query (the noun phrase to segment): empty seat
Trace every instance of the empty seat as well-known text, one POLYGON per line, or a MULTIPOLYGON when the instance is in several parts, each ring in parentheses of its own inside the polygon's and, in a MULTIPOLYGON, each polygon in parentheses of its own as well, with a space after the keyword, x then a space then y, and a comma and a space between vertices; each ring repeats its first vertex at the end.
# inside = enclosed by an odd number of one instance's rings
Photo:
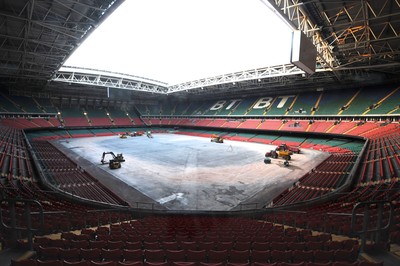
POLYGON ((163 262, 165 261, 165 257, 164 250, 158 249, 154 249, 156 250, 144 250, 144 256, 145 262, 163 262))
POLYGON ((204 250, 186 250, 186 257, 187 261, 196 262, 205 262, 207 259, 207 251, 203 249, 204 250))
POLYGON ((124 249, 122 253, 123 260, 126 261, 143 261, 143 251, 140 249, 130 250, 132 249, 124 249))
POLYGON ((181 262, 186 260, 186 254, 185 250, 171 250, 167 249, 165 252, 165 254, 167 261, 177 261, 181 262))
POLYGON ((226 263, 228 256, 228 251, 226 250, 212 250, 208 251, 208 262, 219 262, 226 263))
POLYGON ((102 257, 104 261, 120 261, 122 259, 122 255, 123 251, 120 249, 102 249, 102 257))
POLYGON ((81 249, 81 257, 83 260, 92 261, 100 261, 101 259, 101 249, 96 248, 94 249, 81 249))

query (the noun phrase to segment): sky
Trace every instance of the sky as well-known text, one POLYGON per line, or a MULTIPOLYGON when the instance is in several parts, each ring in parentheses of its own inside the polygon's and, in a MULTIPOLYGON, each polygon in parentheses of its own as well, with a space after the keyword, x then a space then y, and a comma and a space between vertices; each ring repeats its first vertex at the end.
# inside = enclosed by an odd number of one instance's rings
POLYGON ((63 65, 97 69, 122 73, 158 80, 173 85, 185 82, 218 75, 288 63, 290 63, 291 30, 266 6, 259 0, 127 0, 108 17, 75 51, 63 65))

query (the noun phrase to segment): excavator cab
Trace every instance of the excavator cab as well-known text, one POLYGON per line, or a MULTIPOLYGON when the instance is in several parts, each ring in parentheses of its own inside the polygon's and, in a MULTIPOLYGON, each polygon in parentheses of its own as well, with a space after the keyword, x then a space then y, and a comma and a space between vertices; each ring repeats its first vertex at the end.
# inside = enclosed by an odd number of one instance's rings
POLYGON ((109 168, 112 169, 116 169, 121 168, 121 163, 125 161, 125 160, 122 153, 120 154, 115 155, 113 152, 103 152, 102 159, 101 157, 101 162, 102 164, 106 164, 108 162, 105 160, 105 156, 109 154, 113 157, 113 158, 109 160, 109 168))

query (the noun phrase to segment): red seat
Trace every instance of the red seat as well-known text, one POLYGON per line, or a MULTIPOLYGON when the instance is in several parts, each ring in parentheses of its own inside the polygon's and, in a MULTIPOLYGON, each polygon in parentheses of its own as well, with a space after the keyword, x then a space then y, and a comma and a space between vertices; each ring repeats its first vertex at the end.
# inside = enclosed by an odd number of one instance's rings
POLYGON ((186 257, 187 261, 198 262, 205 262, 207 259, 207 251, 203 249, 204 250, 186 250, 186 257))
POLYGON ((261 250, 259 251, 263 250, 263 251, 271 249, 270 248, 270 242, 253 242, 252 246, 253 250, 261 250))
POLYGON ((270 261, 273 262, 290 262, 291 260, 292 255, 292 251, 286 251, 276 250, 272 250, 271 253, 270 261))
POLYGON ((200 250, 204 250, 208 251, 215 248, 215 242, 211 241, 200 241, 202 242, 198 242, 198 249, 200 250))
POLYGON ((101 249, 96 248, 94 249, 81 249, 81 257, 83 260, 92 261, 100 261, 101 259, 101 249))
POLYGON ((61 260, 64 260, 70 262, 75 261, 79 261, 80 259, 80 249, 76 248, 73 248, 69 249, 60 249, 60 256, 59 256, 61 260))
POLYGON ((143 261, 143 251, 140 249, 130 250, 132 249, 124 249, 122 254, 123 260, 128 261, 143 261))
POLYGON ((249 250, 231 250, 229 254, 229 262, 234 263, 248 263, 249 261, 249 250))
POLYGON ((228 251, 226 250, 212 250, 208 251, 208 262, 219 262, 226 263, 228 256, 228 251))
POLYGON ((91 262, 85 261, 65 261, 64 259, 63 264, 65 266, 90 266, 89 263, 91 262))
POLYGON ((117 266, 142 266, 145 264, 141 261, 126 261, 122 262, 117 262, 117 266))
POLYGON ((334 253, 334 257, 335 261, 344 262, 355 262, 357 258, 356 257, 355 251, 352 249, 350 250, 336 250, 334 253))
POLYGON ((190 262, 178 261, 174 261, 176 262, 172 262, 171 261, 170 266, 197 266, 197 263, 195 262, 190 262))
POLYGON ((146 262, 145 261, 144 266, 169 266, 169 262, 146 262))
POLYGON ((111 240, 107 241, 107 249, 124 249, 125 247, 125 242, 123 241, 114 241, 111 240))
POLYGON ((225 242, 221 242, 217 241, 215 244, 215 246, 214 250, 220 250, 218 251, 226 250, 231 251, 229 250, 233 249, 234 243, 231 241, 225 242))
POLYGON ((120 261, 122 258, 122 253, 123 253, 121 249, 102 249, 102 257, 104 261, 120 261))
POLYGON ((91 261, 89 264, 89 266, 115 266, 117 265, 116 262, 112 261, 103 262, 95 261, 91 261))
POLYGON ((70 243, 70 248, 75 248, 88 249, 89 247, 89 241, 87 240, 71 240, 70 243))
POLYGON ((39 246, 38 251, 38 258, 43 261, 48 260, 59 260, 60 248, 56 247, 45 247, 39 246))
POLYGON ((183 241, 180 243, 180 247, 185 250, 196 250, 197 248, 197 242, 191 241, 183 241))
POLYGON ((131 241, 133 242, 128 241, 126 242, 125 243, 125 249, 133 249, 131 250, 138 249, 142 249, 142 243, 139 241, 131 241))
POLYGON ((50 260, 46 261, 36 260, 36 265, 39 266, 63 266, 63 262, 59 260, 50 260))
POLYGON ((171 262, 173 261, 177 261, 182 262, 186 260, 186 252, 183 250, 171 250, 167 249, 165 252, 166 259, 171 262))
POLYGON ((314 262, 321 263, 327 263, 333 261, 333 257, 334 253, 333 251, 315 250, 317 251, 314 251, 314 262))
POLYGON ((312 262, 314 257, 313 251, 293 250, 295 251, 292 251, 292 260, 294 263, 307 262, 312 262))
POLYGON ((89 239, 89 244, 90 248, 101 248, 99 249, 106 248, 107 246, 107 242, 103 240, 96 241, 90 240, 89 239))
POLYGON ((271 251, 267 250, 253 250, 251 253, 250 257, 252 262, 256 262, 265 263, 269 261, 270 259, 271 251))
POLYGON ((178 242, 174 241, 163 241, 160 246, 165 250, 179 250, 181 249, 178 242))
POLYGON ((144 254, 145 262, 163 262, 165 261, 165 257, 164 250, 158 249, 154 249, 156 250, 144 250, 144 254))

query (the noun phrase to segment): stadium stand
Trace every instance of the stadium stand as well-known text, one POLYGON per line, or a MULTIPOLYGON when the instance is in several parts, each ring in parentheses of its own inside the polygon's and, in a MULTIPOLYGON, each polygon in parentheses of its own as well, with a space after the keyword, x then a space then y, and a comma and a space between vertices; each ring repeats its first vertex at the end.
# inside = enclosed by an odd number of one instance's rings
MULTIPOLYGON (((101 87, 84 84, 74 85, 72 76, 65 86, 53 81, 59 67, 92 28, 96 28, 120 1, 92 1, 88 4, 81 1, 51 1, 22 3, 22 10, 18 10, 19 1, 0 3, 1 36, 4 40, 0 48, 2 59, 0 81, 0 263, 5 266, 68 265, 203 266, 386 266, 399 265, 400 225, 400 90, 397 69, 398 43, 381 45, 378 50, 373 44, 383 40, 363 41, 366 36, 386 36, 384 41, 397 40, 399 36, 384 35, 397 29, 399 20, 390 16, 399 13, 399 3, 391 3, 391 12, 384 12, 389 4, 380 2, 379 12, 373 12, 376 2, 363 0, 363 27, 367 27, 369 34, 350 43, 337 27, 336 20, 349 28, 353 37, 357 32, 358 14, 353 18, 356 8, 345 1, 339 3, 344 9, 336 10, 335 2, 305 1, 289 6, 309 11, 316 26, 326 31, 336 56, 345 61, 346 69, 322 67, 315 74, 293 74, 297 79, 291 79, 291 73, 276 77, 230 82, 202 87, 193 94, 155 98, 153 94, 132 94, 128 99, 118 99, 95 90, 101 87), (152 204, 132 206, 101 179, 82 168, 83 160, 73 161, 50 141, 84 137, 115 136, 148 130, 208 138, 217 134, 228 140, 276 145, 286 144, 298 148, 328 152, 330 156, 268 202, 258 202, 255 209, 220 212, 156 210, 152 204), (390 69, 374 63, 381 50, 390 69), (369 24, 387 17, 382 23, 388 27, 374 35, 376 24, 369 24), (358 47, 359 42, 370 50, 351 50, 350 46, 358 47), (351 26, 345 23, 340 14, 346 14, 351 26), (32 17, 24 17, 28 10, 35 10, 32 17), (351 65, 368 58, 368 64, 351 65), (11 36, 12 32, 24 32, 24 36, 11 36), (47 11, 39 17, 37 7, 47 11), (28 23, 13 28, 19 20, 28 23), (334 80, 334 85, 328 86, 328 80, 334 80), (361 82, 369 74, 372 78, 361 82), (58 61, 55 66, 49 61, 58 61), (2 255, 11 249, 11 254, 2 255)), ((100 81, 100 77, 91 77, 84 82, 100 81)))

